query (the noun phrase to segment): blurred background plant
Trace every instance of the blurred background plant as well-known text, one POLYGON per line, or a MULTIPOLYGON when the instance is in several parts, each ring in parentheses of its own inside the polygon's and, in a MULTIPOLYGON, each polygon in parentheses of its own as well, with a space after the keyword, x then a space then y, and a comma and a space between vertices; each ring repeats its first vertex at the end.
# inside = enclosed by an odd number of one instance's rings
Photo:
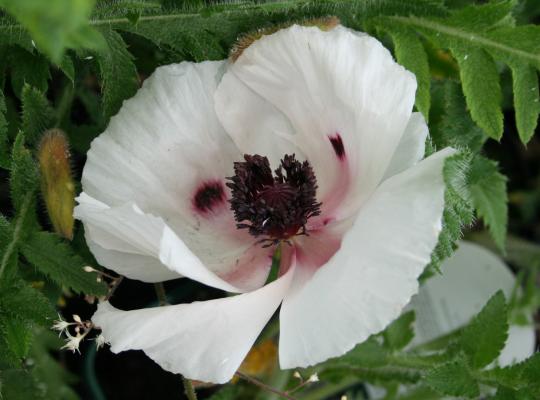
MULTIPOLYGON (((83 227, 72 219, 73 198, 80 190, 80 176, 90 142, 106 127, 109 120, 157 66, 174 62, 224 59, 242 35, 317 18, 338 17, 344 25, 376 36, 392 51, 399 62, 418 76, 417 108, 429 121, 431 136, 429 151, 451 145, 463 151, 445 166, 448 189, 443 233, 422 281, 438 274, 441 262, 451 255, 462 233, 503 256, 517 275, 520 290, 506 300, 501 293, 495 294, 476 318, 425 354, 405 349, 414 336, 414 313, 406 313, 389 328, 344 356, 307 371, 278 371, 276 355, 277 323, 271 323, 241 368, 242 377, 259 379, 280 393, 305 399, 367 398, 366 383, 385 388, 385 398, 435 399, 450 396, 477 398, 520 399, 540 397, 540 358, 537 354, 511 368, 488 367, 504 346, 509 321, 514 324, 538 324, 540 249, 540 140, 534 135, 540 110, 538 80, 540 61, 540 3, 535 0, 409 0, 231 1, 173 0, 150 1, 110 0, 0 0, 0 392, 3 399, 110 399, 183 398, 183 388, 179 377, 164 371, 138 351, 113 355, 105 348, 96 353, 96 343, 90 339, 80 342, 80 355, 58 350, 64 343, 50 329, 59 312, 68 323, 91 317, 96 297, 107 294, 106 276, 93 271, 101 269, 85 245, 83 227), (397 389, 401 386, 414 387, 406 393, 397 389)), ((279 398, 278 394, 242 378, 220 388, 195 383, 201 398, 226 399, 279 398)), ((124 280, 115 293, 115 305, 127 309, 159 304, 153 285, 124 280)), ((221 293, 185 279, 165 283, 165 296, 171 304, 219 297, 221 293)))

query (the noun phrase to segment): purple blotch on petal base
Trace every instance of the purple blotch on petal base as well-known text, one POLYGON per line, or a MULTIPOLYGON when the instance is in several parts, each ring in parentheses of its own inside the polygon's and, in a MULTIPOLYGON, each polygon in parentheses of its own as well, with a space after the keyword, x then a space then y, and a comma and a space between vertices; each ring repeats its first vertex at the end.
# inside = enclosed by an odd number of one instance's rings
POLYGON ((343 141, 339 133, 334 133, 336 134, 330 135, 328 136, 330 141, 337 156, 342 161, 345 157, 345 150, 344 146, 343 141))
POLYGON ((196 211, 203 213, 208 213, 226 202, 225 188, 222 182, 218 180, 214 180, 205 182, 198 187, 192 201, 196 211))

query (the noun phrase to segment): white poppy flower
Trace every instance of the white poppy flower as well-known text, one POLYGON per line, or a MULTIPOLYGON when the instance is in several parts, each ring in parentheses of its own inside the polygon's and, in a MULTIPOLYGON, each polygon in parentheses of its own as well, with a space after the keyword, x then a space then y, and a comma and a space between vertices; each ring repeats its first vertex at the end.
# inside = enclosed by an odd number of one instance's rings
POLYGON ((139 348, 166 370, 202 381, 222 383, 230 379, 267 322, 281 303, 279 356, 281 368, 305 367, 344 353, 393 321, 417 290, 417 278, 429 261, 440 231, 444 203, 443 162, 454 151, 447 148, 421 161, 428 129, 420 113, 412 113, 416 87, 415 76, 400 66, 376 39, 340 27, 324 32, 314 27, 293 26, 253 42, 233 64, 227 61, 177 64, 158 68, 133 98, 127 101, 104 133, 92 142, 82 179, 84 191, 79 198, 75 216, 83 221, 89 246, 99 263, 132 279, 156 282, 183 276, 219 289, 242 294, 217 300, 122 312, 107 302, 100 304, 93 320, 115 352, 139 348), (279 278, 265 286, 276 242, 283 241, 279 278))

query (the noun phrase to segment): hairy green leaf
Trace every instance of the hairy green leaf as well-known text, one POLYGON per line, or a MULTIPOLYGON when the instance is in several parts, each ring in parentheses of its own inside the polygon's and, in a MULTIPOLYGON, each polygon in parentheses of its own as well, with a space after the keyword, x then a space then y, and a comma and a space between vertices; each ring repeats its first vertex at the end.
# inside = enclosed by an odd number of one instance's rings
POLYGON ((503 251, 506 236, 508 217, 508 205, 506 177, 499 172, 497 167, 497 163, 481 156, 476 156, 472 164, 468 182, 473 203, 479 217, 481 217, 486 224, 498 247, 503 251))
POLYGON ((514 102, 516 118, 516 124, 521 141, 526 145, 534 134, 538 122, 538 118, 540 111, 539 88, 537 71, 532 67, 522 64, 511 64, 514 94, 514 102))
POLYGON ((48 327, 56 315, 52 305, 42 293, 33 288, 23 281, 19 281, 17 284, 13 285, 9 288, 2 289, 0 293, 0 309, 5 313, 17 318, 31 321, 48 327))
POLYGON ((24 85, 22 92, 22 129, 28 142, 31 143, 35 143, 39 140, 46 129, 53 127, 54 124, 53 111, 45 95, 39 90, 28 85, 24 85))
POLYGON ((25 203, 29 202, 28 197, 33 195, 38 187, 39 181, 37 166, 33 159, 29 150, 24 147, 24 134, 19 133, 13 145, 10 181, 11 197, 13 205, 16 211, 20 211, 25 203))
POLYGON ((472 120, 468 114, 464 97, 460 85, 452 81, 446 81, 443 83, 438 83, 434 85, 433 98, 433 105, 430 120, 430 135, 437 148, 443 148, 449 146, 459 149, 467 148, 474 152, 480 151, 487 137, 483 131, 472 120))
POLYGON ((19 360, 25 358, 28 353, 32 339, 31 325, 28 322, 20 318, 12 316, 10 317, 0 314, 0 333, 2 337, 1 341, 13 355, 14 359, 19 360))
POLYGON ((394 43, 395 51, 395 55, 398 62, 416 75, 418 86, 415 102, 418 109, 428 121, 429 118, 430 101, 430 86, 431 78, 430 74, 427 54, 420 39, 417 34, 413 31, 399 27, 393 27, 389 25, 385 29, 391 36, 394 43))
POLYGON ((81 257, 76 254, 69 245, 53 233, 45 232, 33 232, 22 246, 21 252, 27 260, 40 271, 48 276, 53 280, 60 285, 67 286, 77 292, 89 294, 102 295, 106 292, 104 284, 96 282, 96 274, 83 271, 85 264, 81 257))
POLYGON ((490 299, 477 316, 463 329, 459 343, 470 362, 471 367, 477 369, 486 366, 496 358, 504 347, 508 334, 507 307, 503 292, 498 290, 490 299))
POLYGON ((96 58, 98 63, 101 81, 103 98, 102 96, 103 113, 107 119, 118 112, 124 100, 134 95, 139 85, 137 72, 133 62, 133 57, 127 50, 126 45, 121 36, 111 29, 104 29, 103 35, 107 43, 107 48, 96 53, 96 58))
POLYGON ((11 69, 11 83, 16 96, 21 97, 24 86, 29 85, 37 89, 42 92, 46 92, 48 88, 48 82, 51 77, 47 60, 42 56, 36 53, 25 50, 17 46, 12 46, 8 52, 11 69))
POLYGON ((441 394, 455 396, 470 398, 476 398, 480 394, 478 384, 472 375, 467 365, 463 359, 458 359, 438 366, 428 371, 425 377, 425 383, 441 394))

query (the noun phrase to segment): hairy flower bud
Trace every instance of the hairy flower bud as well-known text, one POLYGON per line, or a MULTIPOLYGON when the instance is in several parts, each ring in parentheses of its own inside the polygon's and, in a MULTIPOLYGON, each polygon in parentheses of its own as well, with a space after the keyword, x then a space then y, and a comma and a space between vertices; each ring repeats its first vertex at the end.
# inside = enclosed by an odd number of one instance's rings
POLYGON ((69 145, 65 135, 60 129, 53 129, 46 132, 41 141, 38 154, 41 176, 41 189, 48 213, 50 219, 55 231, 60 235, 71 240, 73 233, 74 183, 71 175, 69 145))
MULTIPOLYGON (((272 26, 268 28, 261 28, 256 31, 245 34, 240 37, 230 51, 230 58, 233 62, 237 60, 244 51, 247 48, 256 41, 266 35, 272 34, 291 25, 291 23, 286 24, 280 24, 272 26)), ((328 31, 339 25, 340 22, 338 18, 334 16, 327 17, 308 19, 298 22, 298 25, 307 26, 314 26, 324 31, 328 31)))

